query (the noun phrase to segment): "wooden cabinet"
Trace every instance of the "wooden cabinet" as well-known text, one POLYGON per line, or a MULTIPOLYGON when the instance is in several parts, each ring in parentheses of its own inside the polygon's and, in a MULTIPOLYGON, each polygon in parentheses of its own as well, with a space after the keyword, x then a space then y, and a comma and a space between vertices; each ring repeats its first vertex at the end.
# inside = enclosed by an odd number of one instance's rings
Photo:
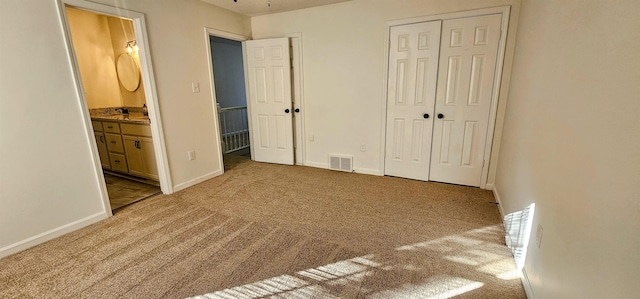
POLYGON ((104 132, 112 133, 116 133, 119 134, 120 132, 120 128, 119 123, 115 122, 103 122, 103 124, 102 126, 104 130, 104 132))
POLYGON ((134 136, 125 135, 123 138, 124 147, 127 154, 126 155, 128 161, 129 167, 129 173, 133 175, 144 176, 144 168, 138 143, 138 137, 134 136))
POLYGON ((125 154, 121 135, 119 134, 105 133, 105 138, 107 142, 107 147, 109 151, 109 153, 116 153, 125 154))
POLYGON ((143 124, 121 123, 105 121, 92 121, 102 165, 104 169, 126 173, 131 175, 145 178, 155 180, 159 179, 154 148, 149 124, 143 124))
MULTIPOLYGON (((94 131, 94 135, 95 135, 97 145, 102 167, 105 169, 111 169, 110 159, 107 147, 107 143, 103 132, 98 131, 94 131)), ((100 126, 100 130, 102 128, 101 124, 100 126)), ((96 126, 94 126, 94 130, 96 129, 96 126)))
POLYGON ((125 124, 121 124, 122 137, 130 174, 155 180, 159 180, 154 149, 149 125, 125 124))
POLYGON ((113 153, 109 153, 109 157, 112 167, 111 169, 115 171, 123 172, 128 173, 127 161, 125 155, 121 154, 113 153))
POLYGON ((149 137, 139 137, 139 143, 141 147, 141 155, 143 162, 145 166, 145 172, 148 177, 158 181, 159 178, 158 169, 156 160, 155 151, 153 143, 153 139, 149 137))

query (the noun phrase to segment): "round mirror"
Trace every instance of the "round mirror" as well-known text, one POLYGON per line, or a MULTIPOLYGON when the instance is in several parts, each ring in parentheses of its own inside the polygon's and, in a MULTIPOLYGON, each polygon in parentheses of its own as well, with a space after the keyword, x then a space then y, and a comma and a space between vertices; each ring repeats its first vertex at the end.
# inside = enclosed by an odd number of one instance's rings
POLYGON ((118 57, 117 62, 117 72, 118 78, 123 87, 127 90, 132 92, 138 89, 140 82, 140 72, 138 66, 133 57, 126 53, 123 53, 118 57))

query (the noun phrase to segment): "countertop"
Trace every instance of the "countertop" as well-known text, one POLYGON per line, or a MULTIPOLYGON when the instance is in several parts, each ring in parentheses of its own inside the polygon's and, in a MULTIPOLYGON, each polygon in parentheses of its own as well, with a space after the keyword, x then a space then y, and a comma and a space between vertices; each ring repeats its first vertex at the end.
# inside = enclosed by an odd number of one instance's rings
POLYGON ((114 121, 122 123, 129 123, 146 124, 150 124, 150 120, 148 116, 145 116, 141 114, 130 114, 127 116, 119 114, 121 115, 99 115, 91 116, 91 120, 106 121, 114 121))

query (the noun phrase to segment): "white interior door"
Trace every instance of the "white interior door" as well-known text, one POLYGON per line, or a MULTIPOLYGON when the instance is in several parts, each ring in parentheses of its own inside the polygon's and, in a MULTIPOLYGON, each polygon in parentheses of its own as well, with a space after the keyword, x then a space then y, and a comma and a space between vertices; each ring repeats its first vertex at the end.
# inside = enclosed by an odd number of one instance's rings
POLYGON ((484 164, 483 160, 491 103, 500 35, 501 14, 447 20, 443 21, 437 89, 430 172, 429 180, 473 186, 480 186, 482 171, 484 164))
POLYGON ((428 181, 429 175, 429 169, 434 106, 436 90, 439 44, 440 40, 441 21, 434 21, 415 24, 391 27, 390 32, 389 66, 388 81, 386 142, 385 165, 385 174, 395 176, 428 181))
POLYGON ((250 134, 253 157, 254 161, 293 165, 294 161, 292 115, 290 60, 289 42, 288 38, 271 39, 246 41, 245 46, 247 70, 248 94, 248 101, 251 124, 250 134))

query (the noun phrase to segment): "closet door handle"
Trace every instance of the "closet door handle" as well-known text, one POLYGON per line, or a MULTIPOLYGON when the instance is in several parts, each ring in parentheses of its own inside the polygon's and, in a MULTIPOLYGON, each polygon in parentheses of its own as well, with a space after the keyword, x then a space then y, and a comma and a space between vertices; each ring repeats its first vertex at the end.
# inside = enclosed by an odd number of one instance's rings
POLYGON ((426 114, 423 114, 423 118, 426 119, 428 119, 430 117, 428 113, 424 113, 426 114))
POLYGON ((290 109, 285 109, 284 111, 285 113, 289 113, 290 111, 290 109))
POLYGON ((445 118, 444 117, 444 115, 440 113, 437 115, 438 120, 439 119, 445 118))
POLYGON ((299 113, 300 111, 299 107, 298 109, 297 107, 294 111, 294 112, 299 113))

